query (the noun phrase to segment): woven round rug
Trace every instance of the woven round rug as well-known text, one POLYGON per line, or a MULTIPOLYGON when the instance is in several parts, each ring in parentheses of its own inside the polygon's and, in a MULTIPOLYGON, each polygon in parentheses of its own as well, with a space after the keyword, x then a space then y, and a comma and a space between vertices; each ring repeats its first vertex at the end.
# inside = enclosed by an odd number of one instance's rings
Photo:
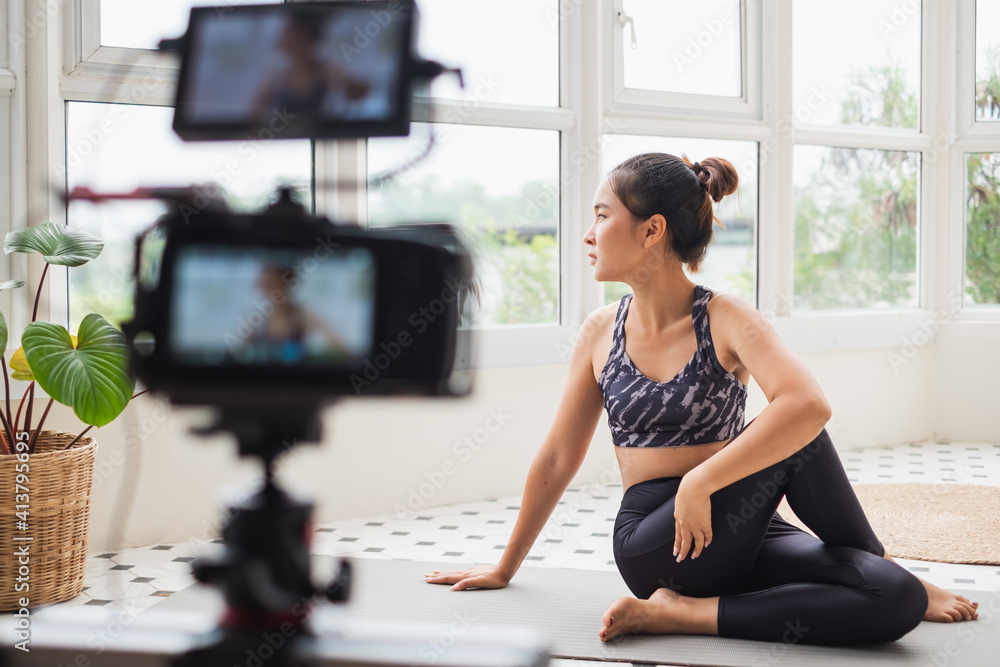
MULTIPOLYGON (((1000 564, 1000 487, 973 485, 905 483, 885 483, 881 484, 860 484, 853 487, 874 531, 890 556, 939 562, 977 564, 1000 564)), ((785 520, 811 533, 792 511, 783 498, 777 511, 785 520)))

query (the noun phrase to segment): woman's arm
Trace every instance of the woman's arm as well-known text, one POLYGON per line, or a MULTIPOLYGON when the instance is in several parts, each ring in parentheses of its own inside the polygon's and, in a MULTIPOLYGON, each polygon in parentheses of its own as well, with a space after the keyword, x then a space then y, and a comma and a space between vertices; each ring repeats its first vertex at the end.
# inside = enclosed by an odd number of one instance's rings
MULTIPOLYGON (((572 356, 568 380, 554 421, 530 467, 517 520, 506 548, 498 565, 444 573, 439 572, 426 576, 429 583, 452 584, 454 590, 476 587, 494 588, 504 586, 513 578, 584 459, 601 414, 602 395, 595 379, 591 361, 596 335, 580 336, 572 356)), ((582 332, 595 332, 600 329, 591 318, 606 317, 596 310, 583 326, 582 332)))
POLYGON ((730 355, 753 377, 767 398, 768 404, 746 429, 720 451, 686 474, 682 480, 675 503, 676 540, 675 553, 681 561, 693 545, 695 558, 711 541, 710 494, 786 458, 806 445, 820 433, 831 416, 830 407, 813 375, 787 348, 767 321, 757 310, 736 297, 721 294, 711 316, 717 353, 730 355))

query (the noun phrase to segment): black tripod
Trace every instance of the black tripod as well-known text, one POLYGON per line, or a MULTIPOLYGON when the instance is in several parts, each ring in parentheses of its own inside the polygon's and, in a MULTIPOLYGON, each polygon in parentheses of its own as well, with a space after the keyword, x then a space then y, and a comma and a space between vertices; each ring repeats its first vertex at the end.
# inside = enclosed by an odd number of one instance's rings
POLYGON ((229 508, 231 519, 223 530, 224 551, 218 558, 195 560, 193 568, 195 578, 222 591, 227 608, 217 628, 203 637, 200 645, 179 657, 173 664, 177 667, 201 667, 237 664, 266 664, 270 667, 305 667, 312 664, 310 645, 314 637, 309 628, 308 619, 313 603, 322 600, 347 601, 350 583, 350 567, 348 561, 341 561, 338 575, 327 588, 317 588, 311 583, 309 546, 312 530, 313 503, 295 499, 277 485, 274 476, 274 463, 281 453, 302 441, 318 441, 320 433, 318 415, 314 410, 278 421, 263 420, 257 415, 224 413, 218 423, 200 434, 227 431, 237 434, 241 456, 253 456, 263 460, 265 476, 263 485, 251 498, 229 508))

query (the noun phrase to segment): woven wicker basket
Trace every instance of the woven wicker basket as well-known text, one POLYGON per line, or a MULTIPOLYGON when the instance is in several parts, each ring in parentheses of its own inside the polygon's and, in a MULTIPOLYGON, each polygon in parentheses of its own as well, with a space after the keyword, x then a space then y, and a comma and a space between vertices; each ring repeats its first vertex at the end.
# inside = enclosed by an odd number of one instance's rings
POLYGON ((77 435, 44 429, 39 435, 34 454, 30 455, 28 477, 27 530, 18 524, 17 507, 16 496, 16 456, 0 454, 0 611, 20 608, 20 598, 28 598, 28 608, 67 600, 80 594, 83 587, 87 554, 91 491, 97 443, 91 438, 83 437, 69 450, 63 450, 77 435), (28 546, 28 590, 17 591, 16 586, 24 584, 19 551, 24 545, 28 546), (14 540, 29 536, 32 541, 14 540))

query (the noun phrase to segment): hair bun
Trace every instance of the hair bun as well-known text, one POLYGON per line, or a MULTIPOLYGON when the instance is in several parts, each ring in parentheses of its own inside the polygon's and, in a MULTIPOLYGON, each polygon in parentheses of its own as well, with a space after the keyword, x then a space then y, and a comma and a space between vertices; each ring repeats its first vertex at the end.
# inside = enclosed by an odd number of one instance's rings
POLYGON ((691 163, 685 156, 684 160, 698 179, 703 189, 705 189, 713 201, 717 203, 724 197, 735 192, 738 186, 738 176, 736 170, 730 162, 722 158, 707 158, 700 162, 691 163))

